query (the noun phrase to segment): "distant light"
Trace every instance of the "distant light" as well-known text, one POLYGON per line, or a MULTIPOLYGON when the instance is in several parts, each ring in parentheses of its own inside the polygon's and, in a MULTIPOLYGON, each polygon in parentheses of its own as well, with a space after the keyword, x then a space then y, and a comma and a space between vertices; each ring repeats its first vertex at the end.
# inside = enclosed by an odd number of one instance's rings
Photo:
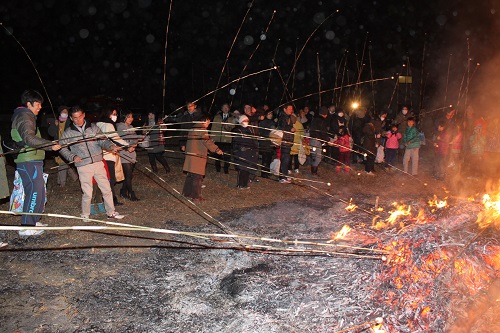
POLYGON ((331 186, 331 183, 329 182, 328 181, 327 186, 331 186))
POLYGON ((359 103, 355 102, 353 102, 351 106, 353 109, 357 109, 359 107, 359 103))
POLYGON ((263 41, 267 39, 265 38, 267 38, 265 34, 261 34, 260 36, 260 40, 263 41))
POLYGON ((236 92, 237 91, 233 88, 229 90, 229 94, 234 96, 236 92))

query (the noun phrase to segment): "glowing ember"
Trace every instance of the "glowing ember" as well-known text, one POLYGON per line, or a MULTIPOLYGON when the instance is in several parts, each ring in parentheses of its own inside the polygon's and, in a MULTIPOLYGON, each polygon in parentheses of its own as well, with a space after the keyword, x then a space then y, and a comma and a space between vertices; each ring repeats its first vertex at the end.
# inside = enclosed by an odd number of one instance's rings
MULTIPOLYGON (((399 217, 406 216, 410 216, 411 214, 411 206, 407 206, 403 204, 401 205, 396 204, 398 203, 393 203, 393 205, 397 209, 393 211, 389 211, 390 215, 385 221, 386 222, 380 221, 376 222, 374 218, 374 223, 373 228, 378 230, 393 226, 395 225, 399 217)), ((405 226, 401 223, 401 227, 405 226)))
MULTIPOLYGON (((435 194, 433 200, 429 200, 428 203, 430 207, 434 207, 438 209, 448 207, 447 200, 447 198, 444 198, 444 200, 438 200, 436 195, 435 194)), ((432 210, 433 213, 436 210, 432 210)))
POLYGON ((347 226, 349 225, 344 225, 342 229, 331 238, 334 240, 339 240, 344 239, 351 230, 351 227, 347 226))
POLYGON ((349 202, 349 205, 345 207, 345 210, 349 212, 354 212, 358 207, 358 206, 352 203, 352 197, 349 202))
POLYGON ((486 228, 492 223, 498 221, 500 214, 500 194, 497 193, 493 198, 488 194, 483 195, 483 203, 485 210, 479 213, 478 216, 477 222, 481 228, 486 228))

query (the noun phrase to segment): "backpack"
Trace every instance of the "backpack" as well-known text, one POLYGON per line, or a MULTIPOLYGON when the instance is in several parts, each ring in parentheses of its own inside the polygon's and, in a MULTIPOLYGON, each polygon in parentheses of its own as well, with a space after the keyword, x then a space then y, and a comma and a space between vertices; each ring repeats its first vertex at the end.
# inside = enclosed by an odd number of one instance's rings
POLYGON ((22 141, 16 141, 12 138, 11 131, 8 131, 5 137, 2 137, 2 146, 4 149, 4 155, 10 155, 14 158, 12 159, 17 159, 21 149, 25 148, 26 144, 22 141))

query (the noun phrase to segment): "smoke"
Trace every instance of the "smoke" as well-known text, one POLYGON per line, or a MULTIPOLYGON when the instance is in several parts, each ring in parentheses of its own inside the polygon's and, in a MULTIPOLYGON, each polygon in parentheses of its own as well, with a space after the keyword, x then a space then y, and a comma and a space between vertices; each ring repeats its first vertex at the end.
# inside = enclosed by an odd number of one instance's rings
POLYGON ((500 14, 500 5, 494 0, 486 2, 478 1, 474 2, 468 1, 452 9, 443 29, 442 40, 438 40, 441 46, 431 52, 434 61, 429 66, 430 72, 429 79, 435 81, 428 84, 428 92, 433 90, 434 94, 426 105, 426 109, 436 109, 451 105, 457 109, 459 116, 463 114, 468 105, 472 105, 475 110, 480 110, 483 117, 488 118, 499 102, 500 94, 499 88, 500 60, 500 38, 500 25, 498 18, 500 14))

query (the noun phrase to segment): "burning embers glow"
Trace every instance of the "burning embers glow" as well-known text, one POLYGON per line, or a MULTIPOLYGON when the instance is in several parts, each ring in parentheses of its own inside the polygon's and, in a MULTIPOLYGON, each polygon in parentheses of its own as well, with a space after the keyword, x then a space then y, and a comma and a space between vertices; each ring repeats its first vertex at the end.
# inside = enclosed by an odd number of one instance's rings
POLYGON ((436 195, 434 195, 433 199, 428 201, 429 206, 432 207, 436 207, 430 211, 435 212, 436 209, 440 209, 443 208, 448 207, 447 201, 447 197, 443 200, 438 200, 436 195))
POLYGON ((335 240, 339 240, 344 239, 351 230, 351 227, 347 226, 349 225, 344 225, 342 229, 337 233, 333 235, 332 239, 335 240))
POLYGON ((500 194, 498 193, 493 195, 493 199, 489 194, 484 194, 483 199, 484 211, 480 212, 478 216, 477 222, 480 228, 484 228, 488 227, 491 223, 495 222, 497 223, 500 216, 500 194))
POLYGON ((345 210, 349 212, 353 212, 359 207, 353 203, 352 202, 352 197, 349 202, 349 205, 345 207, 345 210))
MULTIPOLYGON (((392 211, 389 212, 390 216, 384 221, 375 221, 379 218, 378 217, 374 218, 373 223, 373 228, 377 230, 378 230, 390 227, 395 225, 399 217, 412 215, 411 214, 411 206, 407 205, 409 206, 403 204, 399 205, 396 202, 392 204, 396 209, 392 211)), ((401 223, 401 227, 405 226, 403 225, 405 224, 401 223)))

